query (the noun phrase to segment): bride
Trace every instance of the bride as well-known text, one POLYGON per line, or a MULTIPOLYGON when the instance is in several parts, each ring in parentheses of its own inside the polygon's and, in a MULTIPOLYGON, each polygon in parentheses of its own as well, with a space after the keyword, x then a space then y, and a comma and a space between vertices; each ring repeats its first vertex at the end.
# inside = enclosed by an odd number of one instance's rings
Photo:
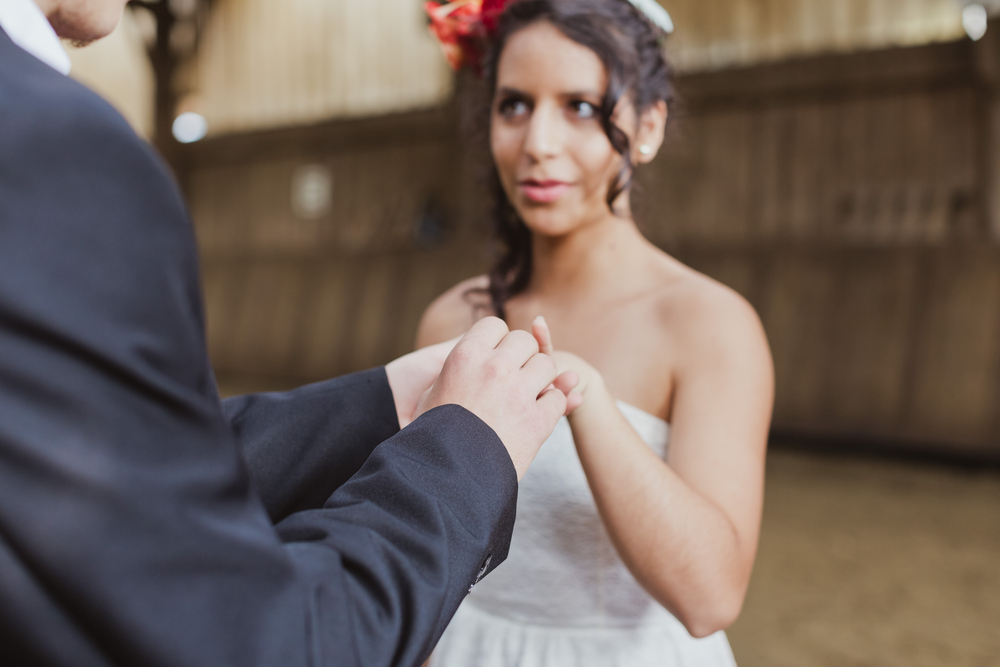
POLYGON ((492 92, 490 143, 497 181, 496 231, 506 251, 490 274, 462 282, 432 302, 421 320, 418 347, 460 336, 477 318, 496 314, 514 328, 532 330, 549 350, 542 314, 558 346, 554 354, 562 369, 577 371, 585 401, 554 432, 521 482, 513 540, 508 560, 470 594, 430 658, 434 667, 734 665, 724 632, 740 613, 757 547, 762 504, 765 449, 772 403, 773 376, 768 344, 755 312, 740 296, 661 251, 642 236, 629 210, 633 166, 652 161, 661 145, 673 90, 662 49, 663 32, 629 0, 519 0, 508 4, 489 43, 483 72, 492 92))

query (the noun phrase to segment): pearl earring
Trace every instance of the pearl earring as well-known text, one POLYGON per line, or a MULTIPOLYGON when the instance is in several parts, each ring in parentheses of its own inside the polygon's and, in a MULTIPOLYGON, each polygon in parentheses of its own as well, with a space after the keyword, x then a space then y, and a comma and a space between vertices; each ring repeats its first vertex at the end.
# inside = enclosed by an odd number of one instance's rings
POLYGON ((650 155, 652 152, 652 148, 648 145, 644 144, 639 146, 639 150, 640 154, 645 155, 650 155))

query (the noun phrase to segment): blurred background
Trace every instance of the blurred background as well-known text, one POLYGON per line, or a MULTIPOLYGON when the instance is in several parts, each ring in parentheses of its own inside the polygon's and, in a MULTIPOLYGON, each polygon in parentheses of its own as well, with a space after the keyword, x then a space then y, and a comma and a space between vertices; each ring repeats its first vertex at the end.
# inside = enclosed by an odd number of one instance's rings
MULTIPOLYGON (((1000 658, 1000 0, 661 0, 678 28, 668 42, 682 100, 663 154, 638 177, 635 216, 650 239, 675 256, 743 293, 761 314, 775 355, 777 391, 761 550, 744 613, 729 634, 741 666, 930 665, 996 667, 1000 658)), ((473 83, 448 71, 417 0, 146 0, 131 2, 117 33, 85 49, 70 49, 74 75, 110 100, 171 164, 189 201, 201 250, 210 350, 223 393, 279 389, 383 363, 411 349, 421 310, 442 290, 488 267, 489 251, 476 150, 461 140, 462 111, 455 94, 473 83)))

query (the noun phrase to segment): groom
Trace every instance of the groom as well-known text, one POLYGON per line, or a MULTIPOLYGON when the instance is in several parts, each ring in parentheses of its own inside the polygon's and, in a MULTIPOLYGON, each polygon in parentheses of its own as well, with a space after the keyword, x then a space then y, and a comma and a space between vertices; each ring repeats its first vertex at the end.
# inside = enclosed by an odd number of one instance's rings
POLYGON ((185 207, 161 163, 108 105, 64 75, 70 64, 55 34, 86 43, 112 31, 127 0, 0 0, 0 665, 275 665, 417 665, 426 657, 470 586, 506 557, 513 522, 517 481, 565 408, 573 377, 561 376, 528 333, 510 332, 500 319, 483 319, 456 345, 421 350, 380 368, 279 394, 248 396, 219 403, 205 349, 195 247, 185 207))

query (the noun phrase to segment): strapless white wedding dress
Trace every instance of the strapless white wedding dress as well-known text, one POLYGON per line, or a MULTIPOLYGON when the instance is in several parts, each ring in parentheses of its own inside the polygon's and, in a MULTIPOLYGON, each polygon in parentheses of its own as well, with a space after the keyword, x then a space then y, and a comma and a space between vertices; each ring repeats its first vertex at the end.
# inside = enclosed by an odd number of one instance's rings
MULTIPOLYGON (((620 560, 601 521, 577 454, 567 419, 562 419, 520 483, 517 516, 508 559, 476 586, 460 608, 432 655, 430 667, 736 667, 726 635, 721 631, 701 640, 691 637, 681 623, 645 592, 620 560)), ((668 423, 633 406, 619 402, 620 410, 639 435, 663 459, 670 434, 668 423)))

